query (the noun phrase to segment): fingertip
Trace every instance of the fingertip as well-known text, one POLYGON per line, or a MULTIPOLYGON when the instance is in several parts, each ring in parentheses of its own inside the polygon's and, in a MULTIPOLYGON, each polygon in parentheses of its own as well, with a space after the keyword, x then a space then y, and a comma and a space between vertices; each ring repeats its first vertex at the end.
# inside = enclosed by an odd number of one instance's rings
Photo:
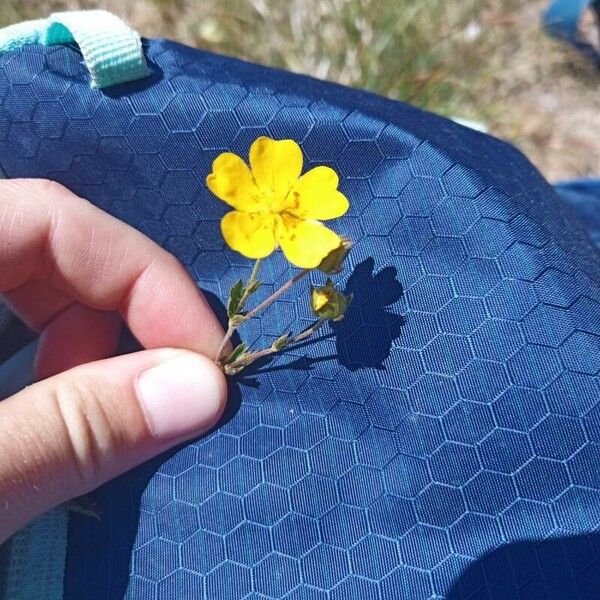
POLYGON ((165 360, 141 373, 135 384, 136 392, 150 431, 154 437, 164 442, 173 443, 201 435, 211 429, 219 420, 224 410, 227 396, 227 383, 221 369, 211 360, 204 356, 190 352, 181 351, 169 356, 165 360))

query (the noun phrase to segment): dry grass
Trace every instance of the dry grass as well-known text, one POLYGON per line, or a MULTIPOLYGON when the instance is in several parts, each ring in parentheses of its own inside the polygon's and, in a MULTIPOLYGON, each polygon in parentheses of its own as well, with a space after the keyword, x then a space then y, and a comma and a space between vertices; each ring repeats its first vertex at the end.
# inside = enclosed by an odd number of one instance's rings
POLYGON ((483 121, 491 132, 518 144, 550 179, 600 173, 600 138, 592 133, 600 131, 600 96, 596 91, 599 73, 575 52, 548 38, 540 31, 539 18, 546 0, 286 0, 230 0, 226 2, 202 0, 4 0, 0 8, 0 25, 74 8, 105 8, 122 16, 146 36, 162 36, 209 49, 367 89, 445 114, 483 121))

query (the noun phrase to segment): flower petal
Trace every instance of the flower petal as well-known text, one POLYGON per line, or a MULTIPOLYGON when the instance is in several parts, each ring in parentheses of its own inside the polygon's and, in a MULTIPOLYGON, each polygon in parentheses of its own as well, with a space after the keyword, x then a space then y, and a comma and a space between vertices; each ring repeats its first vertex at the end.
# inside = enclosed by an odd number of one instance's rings
POLYGON ((296 198, 298 206, 290 211, 300 217, 319 220, 325 220, 337 218, 345 214, 349 207, 349 201, 337 188, 339 180, 337 173, 331 168, 324 166, 318 166, 305 173, 295 184, 291 192, 296 198))
POLYGON ((301 268, 309 269, 317 267, 329 253, 340 245, 341 239, 337 234, 320 223, 313 221, 303 220, 290 215, 283 214, 277 216, 277 239, 287 259, 293 264, 301 268))
POLYGON ((275 223, 274 216, 270 213, 258 213, 252 214, 236 211, 231 211, 225 215, 221 221, 221 232, 228 246, 243 255, 250 258, 264 258, 273 252, 276 248, 275 233, 275 223))
POLYGON ((284 197, 301 174, 303 163, 302 151, 296 142, 292 140, 275 140, 263 136, 254 141, 250 149, 249 156, 252 173, 257 185, 262 191, 284 197))
POLYGON ((232 207, 245 212, 255 212, 267 207, 267 202, 263 195, 257 187, 249 167, 238 155, 227 152, 221 154, 214 160, 211 173, 207 176, 206 183, 212 193, 232 207))

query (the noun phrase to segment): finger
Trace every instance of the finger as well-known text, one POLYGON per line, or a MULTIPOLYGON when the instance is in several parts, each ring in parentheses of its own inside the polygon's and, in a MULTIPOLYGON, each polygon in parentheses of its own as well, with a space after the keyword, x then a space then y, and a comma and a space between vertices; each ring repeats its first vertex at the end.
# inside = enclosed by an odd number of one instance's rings
POLYGON ((31 280, 17 288, 3 295, 11 310, 33 330, 40 332, 50 320, 74 302, 73 298, 66 294, 55 289, 45 282, 31 280))
POLYGON ((145 347, 153 348, 167 345, 191 349, 215 356, 223 335, 220 324, 205 299, 180 263, 171 255, 139 232, 76 196, 58 184, 41 180, 6 180, 0 182, 0 292, 10 292, 30 281, 43 280, 59 291, 97 310, 120 312, 134 334, 145 347))
POLYGON ((62 293, 55 290, 45 282, 31 281, 4 296, 9 306, 31 329, 41 332, 34 368, 36 379, 44 378, 76 366, 113 355, 117 349, 123 322, 117 313, 96 310, 79 303, 62 293))
POLYGON ((40 337, 34 368, 36 379, 42 379, 80 365, 114 355, 117 349, 123 322, 117 313, 98 311, 78 303, 73 303, 55 317, 44 329, 40 337))
POLYGON ((226 384, 223 374, 209 358, 182 350, 163 349, 136 353, 84 365, 33 385, 0 403, 0 543, 35 516, 73 497, 86 493, 112 478, 168 448, 205 432, 215 425, 223 410, 226 392, 226 384))

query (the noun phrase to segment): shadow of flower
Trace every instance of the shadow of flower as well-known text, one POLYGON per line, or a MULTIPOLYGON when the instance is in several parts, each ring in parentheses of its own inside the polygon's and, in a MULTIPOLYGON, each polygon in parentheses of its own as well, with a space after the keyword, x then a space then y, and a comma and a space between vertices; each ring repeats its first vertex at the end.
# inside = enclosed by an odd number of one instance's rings
POLYGON ((402 286, 396 277, 398 273, 394 267, 387 267, 376 273, 374 259, 368 258, 357 265, 346 283, 345 294, 353 294, 353 299, 343 320, 330 324, 336 337, 336 348, 339 362, 349 370, 354 371, 361 368, 371 368, 384 369, 383 363, 389 355, 393 341, 399 336, 405 321, 404 317, 393 312, 389 308, 400 299, 403 293, 402 286))
POLYGON ((477 597, 489 600, 505 600, 512 598, 550 600, 597 600, 600 596, 600 536, 594 531, 583 535, 559 536, 547 539, 524 539, 506 544, 482 556, 460 569, 448 583, 444 596, 448 600, 463 600, 477 597))
POLYGON ((401 315, 394 313, 391 307, 402 297, 403 289, 397 278, 397 270, 393 267, 387 267, 376 273, 374 258, 368 258, 357 265, 348 279, 344 292, 354 296, 343 320, 336 322, 332 322, 324 328, 324 333, 294 347, 294 352, 334 337, 335 341, 336 353, 319 356, 303 356, 284 363, 273 364, 278 358, 270 357, 256 362, 245 369, 237 379, 242 385, 257 386, 257 380, 251 377, 264 373, 286 369, 303 370, 311 370, 314 364, 331 360, 336 360, 348 370, 355 371, 364 368, 384 369, 384 361, 388 357, 394 340, 399 337, 405 318, 401 315))

